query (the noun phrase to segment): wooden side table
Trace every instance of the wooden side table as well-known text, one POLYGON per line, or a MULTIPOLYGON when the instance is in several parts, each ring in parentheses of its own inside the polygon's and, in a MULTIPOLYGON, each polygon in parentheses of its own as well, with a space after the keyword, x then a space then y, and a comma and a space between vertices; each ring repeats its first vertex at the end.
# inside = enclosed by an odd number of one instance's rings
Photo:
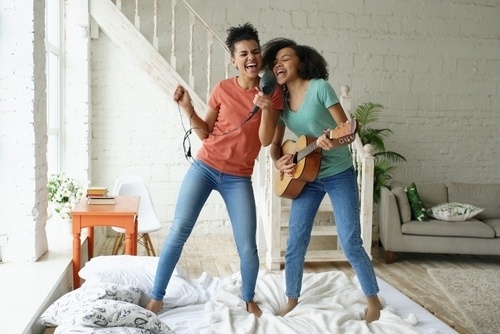
POLYGON ((81 267, 81 244, 80 240, 82 228, 88 228, 88 237, 89 241, 88 248, 88 256, 89 260, 93 257, 94 249, 94 226, 113 226, 120 227, 125 229, 125 253, 129 255, 137 255, 137 238, 138 232, 137 227, 138 213, 140 197, 136 196, 115 196, 116 204, 112 205, 108 204, 104 205, 89 205, 86 198, 82 199, 81 202, 71 211, 72 221, 73 245, 73 276, 74 290, 80 286, 80 280, 78 273, 81 267))

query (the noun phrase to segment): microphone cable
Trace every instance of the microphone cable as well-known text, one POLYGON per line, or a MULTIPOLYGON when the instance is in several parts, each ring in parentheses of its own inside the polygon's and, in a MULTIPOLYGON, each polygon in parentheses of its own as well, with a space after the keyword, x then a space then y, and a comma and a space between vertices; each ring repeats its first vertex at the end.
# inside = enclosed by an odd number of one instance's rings
POLYGON ((200 128, 196 127, 192 127, 191 120, 195 111, 194 110, 189 119, 189 124, 190 128, 186 130, 183 120, 183 115, 181 111, 178 103, 177 102, 178 110, 181 120, 181 124, 184 131, 183 144, 184 155, 186 160, 191 163, 193 162, 192 149, 191 141, 190 140, 190 136, 194 130, 198 130, 205 133, 209 136, 223 136, 228 134, 240 128, 253 117, 257 113, 253 112, 250 112, 246 119, 242 123, 236 127, 228 131, 218 134, 214 133, 210 133, 200 128))
MULTIPOLYGON (((191 122, 193 115, 192 113, 189 120, 190 125, 190 129, 186 131, 181 119, 185 133, 183 141, 184 154, 186 159, 192 159, 191 144, 189 137, 192 133, 192 130, 197 130, 205 133, 209 136, 221 136, 226 135, 236 130, 241 127, 247 122, 256 114, 259 109, 255 104, 253 108, 249 114, 247 118, 238 126, 231 130, 224 132, 220 134, 210 133, 200 128, 193 128, 191 122), (187 142, 188 146, 186 149, 186 143, 187 142)), ((265 70, 259 80, 259 86, 262 92, 266 95, 271 96, 277 84, 276 78, 272 70, 265 70)), ((181 114, 179 103, 178 104, 178 110, 182 119, 182 112, 181 114)), ((193 107, 193 113, 195 112, 193 107)))
MULTIPOLYGON (((191 126, 187 131, 183 121, 183 116, 178 103, 177 102, 179 117, 180 115, 181 124, 184 131, 183 144, 182 142, 184 154, 185 159, 191 164, 193 163, 193 159, 191 149, 191 142, 189 137, 191 134, 193 129, 191 126), (187 148, 186 146, 187 143, 187 148)), ((192 113, 189 119, 190 127, 191 125, 191 118, 194 117, 192 113)))

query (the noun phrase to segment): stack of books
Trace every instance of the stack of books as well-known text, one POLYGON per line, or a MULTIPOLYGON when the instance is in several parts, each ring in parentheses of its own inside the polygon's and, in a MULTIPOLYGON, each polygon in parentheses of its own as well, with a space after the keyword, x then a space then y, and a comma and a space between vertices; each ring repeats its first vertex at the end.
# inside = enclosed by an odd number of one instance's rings
POLYGON ((105 187, 89 187, 87 190, 87 200, 89 205, 92 204, 115 204, 115 198, 112 196, 108 196, 108 189, 105 187))
POLYGON ((106 197, 108 192, 108 191, 107 187, 89 187, 87 190, 87 197, 106 197))

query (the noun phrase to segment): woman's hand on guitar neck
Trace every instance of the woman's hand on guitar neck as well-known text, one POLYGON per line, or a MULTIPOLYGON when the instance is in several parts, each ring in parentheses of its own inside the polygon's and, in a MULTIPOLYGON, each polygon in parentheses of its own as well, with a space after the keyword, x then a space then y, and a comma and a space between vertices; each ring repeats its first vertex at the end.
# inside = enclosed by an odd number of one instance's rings
POLYGON ((293 156, 292 154, 286 154, 281 157, 281 158, 274 162, 275 167, 280 171, 289 175, 290 176, 292 176, 296 165, 292 160, 293 156))
POLYGON ((332 131, 329 129, 327 129, 323 135, 319 137, 318 138, 316 142, 318 147, 319 147, 324 150, 329 150, 335 147, 335 145, 333 141, 326 135, 332 131))

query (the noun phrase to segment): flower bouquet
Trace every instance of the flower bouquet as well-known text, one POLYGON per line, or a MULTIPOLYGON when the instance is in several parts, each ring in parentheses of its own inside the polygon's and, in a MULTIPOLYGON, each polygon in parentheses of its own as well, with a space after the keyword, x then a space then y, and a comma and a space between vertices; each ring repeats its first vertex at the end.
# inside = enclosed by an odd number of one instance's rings
POLYGON ((78 180, 66 177, 63 172, 59 174, 55 174, 50 177, 47 185, 48 189, 48 200, 52 205, 54 210, 62 219, 69 220, 71 217, 71 211, 80 201, 84 197, 84 192, 78 180))

